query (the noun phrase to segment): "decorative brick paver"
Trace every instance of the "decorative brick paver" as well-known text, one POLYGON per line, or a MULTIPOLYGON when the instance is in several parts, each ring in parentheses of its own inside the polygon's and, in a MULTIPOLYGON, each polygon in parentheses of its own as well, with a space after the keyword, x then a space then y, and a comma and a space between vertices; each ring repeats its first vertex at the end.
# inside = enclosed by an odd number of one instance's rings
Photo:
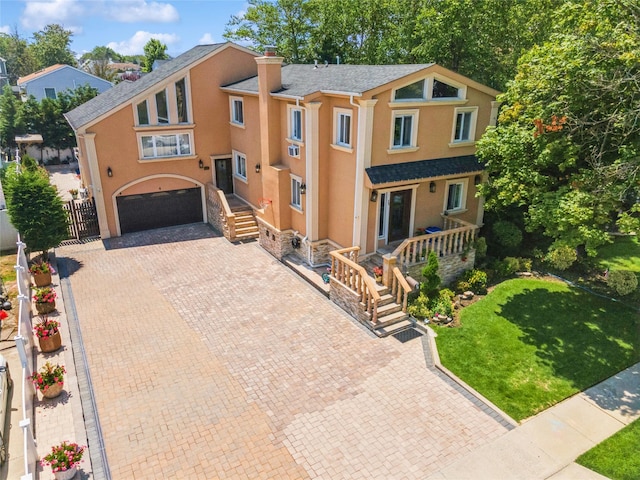
POLYGON ((131 235, 101 243, 61 247, 56 253, 72 266, 70 278, 87 355, 112 478, 423 478, 508 431, 449 382, 427 367, 420 338, 402 343, 393 338, 377 339, 255 243, 232 245, 202 224, 131 235))

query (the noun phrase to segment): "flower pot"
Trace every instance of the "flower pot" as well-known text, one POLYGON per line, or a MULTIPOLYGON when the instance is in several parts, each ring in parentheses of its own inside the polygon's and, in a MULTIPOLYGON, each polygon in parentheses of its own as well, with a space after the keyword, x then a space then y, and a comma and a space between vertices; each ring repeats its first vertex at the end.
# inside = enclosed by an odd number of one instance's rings
POLYGON ((56 310, 56 309, 55 299, 53 302, 36 302, 35 304, 37 312, 42 315, 50 313, 56 310))
POLYGON ((59 383, 55 383, 47 388, 46 390, 42 392, 44 398, 50 398, 48 399, 54 398, 60 395, 63 389, 63 384, 59 383))
POLYGON ((33 274, 33 278, 34 282, 37 287, 42 287, 49 286, 51 283, 52 279, 50 271, 45 273, 37 273, 33 274))
POLYGON ((41 352, 45 353, 49 353, 58 350, 61 346, 61 336, 59 331, 54 334, 48 337, 38 337, 39 345, 41 352))
POLYGON ((74 466, 64 471, 53 472, 54 474, 54 478, 57 480, 70 480, 75 477, 75 476, 77 472, 77 465, 74 465, 74 466))

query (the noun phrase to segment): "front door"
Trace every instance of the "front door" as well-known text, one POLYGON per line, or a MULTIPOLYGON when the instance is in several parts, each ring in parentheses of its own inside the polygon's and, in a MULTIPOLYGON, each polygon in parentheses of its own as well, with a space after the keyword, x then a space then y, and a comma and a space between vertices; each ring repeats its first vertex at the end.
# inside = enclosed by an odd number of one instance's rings
POLYGON ((226 194, 233 194, 233 180, 232 161, 230 157, 225 159, 216 159, 215 164, 216 186, 220 189, 226 194))
POLYGON ((400 191, 390 192, 389 219, 388 241, 391 242, 407 238, 409 237, 409 231, 411 216, 411 198, 412 190, 404 190, 400 191))

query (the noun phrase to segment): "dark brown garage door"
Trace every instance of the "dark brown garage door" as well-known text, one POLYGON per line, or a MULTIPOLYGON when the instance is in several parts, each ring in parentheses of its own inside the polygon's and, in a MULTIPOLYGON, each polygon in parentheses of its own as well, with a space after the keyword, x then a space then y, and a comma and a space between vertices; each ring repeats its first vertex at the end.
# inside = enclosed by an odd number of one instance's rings
POLYGON ((176 225, 202 222, 203 214, 200 188, 186 189, 117 197, 117 204, 121 230, 122 234, 176 225))

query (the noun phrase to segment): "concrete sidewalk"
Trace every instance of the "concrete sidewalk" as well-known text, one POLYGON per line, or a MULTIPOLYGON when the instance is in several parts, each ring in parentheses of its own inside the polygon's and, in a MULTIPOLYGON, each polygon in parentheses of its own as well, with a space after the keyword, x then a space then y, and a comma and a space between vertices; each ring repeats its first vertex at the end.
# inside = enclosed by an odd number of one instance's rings
POLYGON ((478 479, 546 479, 561 480, 570 479, 593 480, 607 478, 573 463, 578 456, 615 433, 640 416, 640 362, 582 393, 576 395, 526 421, 520 426, 431 475, 427 479, 478 479))

